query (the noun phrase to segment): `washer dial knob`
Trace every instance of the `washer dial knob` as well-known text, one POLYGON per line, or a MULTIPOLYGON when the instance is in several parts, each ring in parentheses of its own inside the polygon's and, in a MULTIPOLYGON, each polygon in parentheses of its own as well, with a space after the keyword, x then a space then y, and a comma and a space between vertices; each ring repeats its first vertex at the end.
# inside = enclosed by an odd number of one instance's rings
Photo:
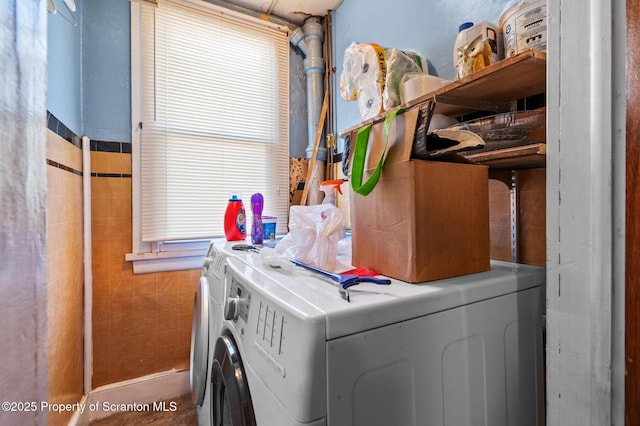
POLYGON ((240 306, 242 302, 241 298, 237 296, 233 297, 227 298, 227 303, 225 304, 224 315, 225 320, 237 321, 239 316, 240 310, 240 306))

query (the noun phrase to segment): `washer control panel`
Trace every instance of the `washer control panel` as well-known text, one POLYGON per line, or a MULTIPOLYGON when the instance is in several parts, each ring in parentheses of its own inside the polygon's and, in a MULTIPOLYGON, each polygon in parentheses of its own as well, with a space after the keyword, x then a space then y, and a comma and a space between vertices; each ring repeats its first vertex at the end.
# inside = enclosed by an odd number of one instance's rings
POLYGON ((246 324, 248 321, 249 311, 251 299, 251 294, 235 277, 231 276, 231 281, 229 287, 229 292, 225 306, 224 313, 225 320, 230 320, 236 322, 241 318, 246 324))
POLYGON ((271 272, 271 268, 264 268, 259 257, 251 255, 246 258, 231 256, 226 259, 225 295, 223 303, 228 319, 222 324, 232 332, 245 366, 250 365, 257 376, 284 407, 299 420, 304 418, 307 423, 326 415, 326 401, 319 397, 325 391, 308 391, 326 380, 326 326, 324 313, 295 292, 302 284, 271 272))

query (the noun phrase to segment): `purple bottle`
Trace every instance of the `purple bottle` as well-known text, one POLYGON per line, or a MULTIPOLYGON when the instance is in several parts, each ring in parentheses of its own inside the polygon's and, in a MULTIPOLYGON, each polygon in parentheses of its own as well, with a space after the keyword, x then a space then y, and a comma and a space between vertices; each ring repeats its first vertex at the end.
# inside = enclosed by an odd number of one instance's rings
POLYGON ((253 217, 253 223, 251 235, 252 244, 263 244, 264 234, 263 226, 262 221, 262 214, 264 202, 263 197, 261 193, 254 193, 251 198, 251 206, 253 217))

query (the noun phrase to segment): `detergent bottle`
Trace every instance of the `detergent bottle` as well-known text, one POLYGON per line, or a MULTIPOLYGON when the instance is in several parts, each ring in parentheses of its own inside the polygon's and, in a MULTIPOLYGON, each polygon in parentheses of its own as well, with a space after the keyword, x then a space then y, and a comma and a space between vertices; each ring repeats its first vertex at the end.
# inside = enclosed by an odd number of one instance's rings
POLYGON ((244 206, 241 198, 241 194, 231 193, 225 213, 224 222, 224 230, 227 241, 231 241, 246 240, 246 216, 244 206))
POLYGON ((264 196, 260 193, 254 193, 251 198, 251 208, 253 216, 251 238, 252 244, 263 244, 264 234, 264 230, 262 220, 262 212, 264 204, 264 196))

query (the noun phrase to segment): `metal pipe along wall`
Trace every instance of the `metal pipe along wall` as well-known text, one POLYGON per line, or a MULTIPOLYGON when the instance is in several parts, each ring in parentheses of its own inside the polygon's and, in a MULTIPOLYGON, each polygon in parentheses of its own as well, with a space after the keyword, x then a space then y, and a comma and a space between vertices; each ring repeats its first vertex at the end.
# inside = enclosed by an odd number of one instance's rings
MULTIPOLYGON (((306 157, 310 160, 313 154, 317 128, 319 124, 324 94, 325 62, 323 55, 324 30, 320 18, 314 16, 306 19, 304 25, 293 32, 290 42, 301 50, 305 56, 304 63, 304 71, 307 78, 308 138, 308 142, 306 150, 306 157)), ((327 156, 327 149, 321 144, 316 155, 316 163, 310 181, 304 183, 309 186, 309 204, 318 204, 321 200, 319 189, 320 184, 324 179, 324 166, 327 156)), ((321 134, 321 142, 325 138, 321 134)))

